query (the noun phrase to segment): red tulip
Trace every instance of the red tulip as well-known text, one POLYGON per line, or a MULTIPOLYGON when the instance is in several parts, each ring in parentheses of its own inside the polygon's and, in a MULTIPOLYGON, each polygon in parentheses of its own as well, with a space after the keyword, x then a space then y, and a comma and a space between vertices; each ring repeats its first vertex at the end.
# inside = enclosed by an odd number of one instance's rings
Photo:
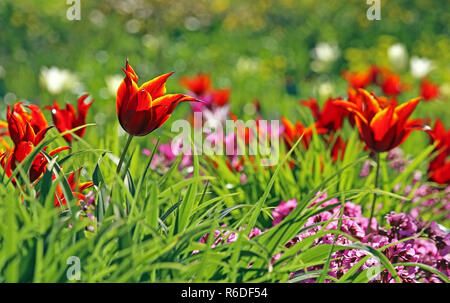
MULTIPOLYGON (((71 104, 67 103, 65 109, 61 109, 58 103, 55 100, 53 106, 46 106, 45 109, 51 110, 53 122, 55 123, 56 127, 61 134, 65 132, 86 124, 86 119, 89 107, 92 105, 93 101, 89 102, 85 102, 86 98, 90 95, 86 94, 78 99, 77 105, 78 113, 75 109, 71 104)), ((73 132, 79 137, 83 137, 87 128, 83 128, 73 132)), ((63 136, 66 141, 70 144, 73 139, 72 134, 67 134, 63 136)))
POLYGON ((405 87, 402 83, 401 78, 400 76, 394 73, 389 72, 384 74, 381 86, 383 93, 388 96, 396 96, 401 93, 404 89, 405 87))
MULTIPOLYGON (((284 127, 284 139, 287 146, 290 149, 297 140, 303 135, 302 140, 303 144, 306 149, 309 147, 309 144, 313 134, 313 126, 306 127, 300 122, 296 122, 296 124, 291 123, 287 118, 283 117, 281 120, 284 127)), ((318 129, 316 125, 316 132, 319 134, 327 132, 324 128, 319 128, 318 129)))
POLYGON ((416 129, 423 129, 418 125, 417 120, 408 120, 421 98, 419 97, 397 106, 395 102, 382 107, 383 103, 379 98, 363 89, 357 90, 364 98, 357 98, 358 103, 354 103, 347 101, 335 101, 335 104, 343 107, 352 113, 362 139, 370 149, 376 152, 384 152, 399 146, 409 135, 411 130, 416 129))
MULTIPOLYGON (((20 103, 16 103, 11 111, 8 105, 7 118, 9 133, 11 138, 14 143, 14 148, 0 155, 0 163, 8 177, 11 177, 12 173, 16 168, 18 164, 24 160, 43 139, 48 130, 52 128, 47 126, 47 123, 42 113, 38 107, 34 105, 29 106, 31 113, 26 112, 20 103)), ((30 182, 34 182, 45 172, 46 168, 47 160, 43 154, 39 153, 33 160, 32 164, 29 171, 30 182)), ((67 147, 63 147, 54 150, 49 153, 51 156, 63 150, 69 149, 67 147)), ((47 150, 46 146, 43 150, 47 150)))
POLYGON ((366 69, 368 70, 358 72, 354 72, 346 71, 342 72, 342 76, 350 85, 352 87, 356 89, 360 88, 364 88, 370 85, 371 84, 376 84, 377 78, 377 76, 379 72, 379 68, 373 65, 366 69))
POLYGON ((229 89, 216 89, 212 91, 212 103, 219 107, 221 107, 227 104, 230 96, 231 92, 229 89))
POLYGON ((444 184, 450 182, 450 171, 448 170, 449 162, 447 159, 450 154, 450 130, 446 130, 442 122, 437 118, 433 129, 427 132, 431 135, 432 142, 437 143, 437 144, 435 149, 438 153, 434 159, 429 163, 428 171, 430 179, 438 183, 444 184), (443 168, 447 167, 447 173, 443 168))
POLYGON ((27 106, 31 109, 31 114, 25 111, 21 103, 16 103, 11 111, 9 105, 7 111, 7 119, 9 135, 16 146, 20 141, 28 141, 35 145, 39 144, 45 135, 48 130, 52 128, 47 126, 47 122, 45 118, 40 110, 37 106, 33 105, 27 106))
POLYGON ((181 94, 166 94, 165 82, 172 73, 164 74, 149 81, 138 87, 137 83, 138 77, 127 61, 124 71, 126 75, 117 92, 117 112, 120 123, 124 130, 133 136, 143 136, 162 126, 168 119, 178 103, 186 101, 197 101, 195 98, 181 94))
POLYGON ((180 83, 190 91, 196 95, 196 96, 200 96, 210 91, 211 87, 211 80, 209 76, 205 74, 198 74, 197 76, 192 78, 184 77, 181 78, 180 83))
POLYGON ((354 89, 360 88, 364 88, 371 84, 372 82, 372 75, 370 71, 369 69, 368 71, 356 72, 343 71, 342 76, 345 80, 347 80, 351 87, 356 88, 354 89))
POLYGON ((445 162, 441 164, 441 166, 430 172, 430 180, 440 184, 449 184, 450 182, 450 160, 445 162))
POLYGON ((434 99, 438 97, 439 95, 439 89, 438 85, 434 84, 430 81, 427 79, 423 79, 421 83, 421 87, 420 92, 421 90, 421 96, 422 96, 424 100, 429 101, 434 99))
POLYGON ((309 101, 301 101, 301 104, 310 108, 314 117, 316 121, 316 127, 319 129, 326 129, 330 132, 334 132, 338 130, 342 127, 343 120, 347 114, 347 111, 334 103, 335 100, 331 98, 326 101, 321 112, 316 99, 310 97, 309 101))

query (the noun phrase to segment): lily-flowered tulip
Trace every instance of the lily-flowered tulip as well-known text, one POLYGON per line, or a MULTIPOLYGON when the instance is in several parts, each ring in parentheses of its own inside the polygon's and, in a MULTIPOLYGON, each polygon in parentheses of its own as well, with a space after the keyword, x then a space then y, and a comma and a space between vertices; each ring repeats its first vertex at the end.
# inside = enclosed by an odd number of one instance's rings
MULTIPOLYGON (((77 104, 78 114, 73 105, 67 103, 65 109, 61 109, 58 103, 55 100, 53 106, 46 106, 45 109, 51 110, 53 122, 55 123, 56 127, 60 133, 63 133, 70 130, 86 124, 86 119, 89 107, 92 105, 93 101, 85 102, 89 95, 85 94, 78 99, 77 104)), ((85 127, 74 132, 80 138, 84 136, 86 129, 85 127)), ((66 141, 70 144, 72 142, 73 138, 72 134, 67 134, 63 136, 66 141)))
POLYGON ((320 110, 317 100, 311 97, 308 101, 305 100, 300 102, 300 104, 310 108, 311 111, 316 122, 316 127, 319 129, 325 129, 329 132, 334 132, 338 130, 342 127, 343 120, 347 115, 347 111, 334 103, 335 99, 329 98, 325 103, 322 110, 320 110))
MULTIPOLYGON (((9 133, 14 145, 12 149, 7 151, 0 155, 0 164, 4 170, 6 175, 10 177, 12 173, 19 163, 23 161, 44 138, 45 135, 52 126, 48 127, 45 119, 42 113, 38 107, 34 105, 27 106, 31 111, 31 113, 26 112, 21 103, 16 103, 12 110, 8 106, 7 115, 7 120, 9 133)), ((46 168, 47 160, 43 154, 39 153, 33 160, 29 172, 30 182, 34 182, 45 172, 46 168)), ((49 152, 49 155, 52 156, 61 151, 68 149, 68 147, 62 147, 49 152)), ((44 150, 48 149, 45 146, 44 150)))
POLYGON ((231 92, 229 89, 216 89, 211 92, 212 96, 212 103, 217 106, 220 107, 225 106, 228 102, 231 92))
POLYGON ((434 84, 429 80, 427 79, 423 79, 421 82, 421 87, 420 89, 421 95, 425 101, 429 101, 434 99, 438 97, 439 95, 439 89, 438 85, 434 84))
POLYGON ((406 88, 406 87, 402 82, 400 75, 390 72, 385 72, 382 81, 381 86, 383 93, 387 96, 396 96, 403 92, 406 88))
POLYGON ((373 83, 376 76, 377 70, 374 66, 364 71, 356 72, 345 71, 342 73, 342 77, 350 84, 350 86, 356 89, 360 88, 364 88, 368 86, 373 83))
POLYGON ((27 141, 35 145, 39 144, 48 130, 52 128, 52 126, 49 127, 43 114, 36 105, 32 105, 26 106, 30 109, 31 113, 26 112, 22 103, 16 103, 11 110, 9 105, 7 111, 7 117, 8 131, 11 138, 15 145, 23 141, 27 141))
POLYGON ((428 172, 431 180, 441 184, 450 183, 450 172, 449 168, 450 164, 450 159, 447 159, 450 154, 450 130, 446 130, 444 125, 440 119, 436 119, 435 125, 433 129, 428 132, 431 137, 432 142, 437 144, 435 149, 438 153, 434 159, 430 163, 428 168, 428 172))
POLYGON ((208 75, 204 74, 198 74, 197 76, 192 78, 184 77, 181 78, 180 83, 190 91, 198 97, 199 97, 205 94, 210 91, 211 87, 211 79, 208 75))
MULTIPOLYGON (((308 148, 311 139, 313 134, 313 126, 305 127, 302 123, 298 121, 295 125, 285 117, 280 118, 284 128, 284 139, 286 144, 289 149, 293 146, 300 137, 302 137, 302 142, 305 148, 308 148)), ((327 132, 325 129, 319 128, 318 129, 316 125, 316 132, 319 134, 327 132)))
POLYGON ((423 129, 423 127, 419 126, 417 120, 408 120, 421 98, 421 97, 416 98, 398 106, 393 102, 383 106, 383 101, 376 96, 363 89, 359 89, 358 92, 363 97, 356 99, 357 103, 345 101, 335 101, 335 104, 343 107, 353 114, 354 119, 359 131, 361 138, 367 145, 370 149, 376 152, 382 152, 390 150, 400 145, 409 135, 411 130, 416 129, 423 129))
POLYGON ((117 92, 117 112, 120 123, 124 130, 133 136, 144 136, 163 125, 167 121, 178 104, 185 101, 198 101, 194 98, 183 94, 166 94, 165 82, 172 73, 168 73, 155 78, 143 84, 139 88, 137 84, 138 77, 127 61, 124 71, 126 75, 117 92))

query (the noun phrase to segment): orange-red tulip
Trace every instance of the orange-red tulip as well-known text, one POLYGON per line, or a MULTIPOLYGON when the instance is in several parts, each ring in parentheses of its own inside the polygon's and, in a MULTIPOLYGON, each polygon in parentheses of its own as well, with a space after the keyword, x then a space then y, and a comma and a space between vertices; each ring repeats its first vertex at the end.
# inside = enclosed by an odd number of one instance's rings
POLYGON ((155 78, 143 84, 139 88, 137 84, 138 77, 127 61, 124 71, 126 75, 117 92, 117 114, 121 125, 125 131, 134 136, 144 136, 163 125, 167 121, 178 104, 185 101, 198 101, 194 98, 183 94, 166 94, 165 82, 172 73, 165 74, 155 78))
POLYGON ((440 184, 449 184, 450 182, 450 160, 444 162, 441 166, 430 172, 430 180, 440 184))
POLYGON ((357 98, 357 103, 345 101, 335 101, 335 104, 343 107, 352 113, 359 131, 361 138, 367 145, 370 149, 376 152, 382 152, 390 150, 401 144, 409 135, 411 130, 416 129, 423 129, 418 124, 416 120, 408 120, 421 98, 419 97, 398 106, 394 103, 390 103, 385 107, 382 106, 382 102, 379 98, 363 89, 357 90, 364 98, 357 98))
POLYGON ((379 73, 379 69, 377 66, 373 65, 368 68, 368 69, 364 71, 354 72, 346 71, 342 72, 342 77, 349 83, 351 87, 356 89, 360 88, 364 88, 371 84, 376 84, 377 80, 377 76, 379 73))
POLYGON ((184 77, 180 78, 180 83, 190 91, 196 95, 197 96, 201 96, 206 93, 210 91, 211 87, 211 80, 209 76, 205 74, 198 74, 197 76, 192 78, 184 77))
MULTIPOLYGON (((305 127, 302 123, 298 121, 295 125, 286 118, 282 116, 281 121, 284 128, 284 139, 287 146, 290 149, 301 136, 302 138, 302 142, 305 148, 308 148, 311 139, 313 134, 313 126, 305 127)), ((317 134, 325 133, 326 129, 321 128, 317 128, 315 125, 317 134)))
POLYGON ((325 103, 323 107, 322 112, 319 108, 317 100, 311 97, 308 101, 305 100, 300 102, 301 104, 310 108, 312 112, 314 118, 316 122, 316 127, 319 129, 325 129, 330 132, 334 132, 338 130, 342 127, 343 119, 347 116, 347 111, 334 103, 335 99, 329 98, 325 103))
MULTIPOLYGON (((16 103, 11 110, 8 105, 7 118, 9 133, 14 144, 14 148, 0 155, 0 163, 4 170, 6 175, 10 177, 12 173, 19 163, 23 161, 43 139, 48 130, 52 128, 47 126, 47 123, 42 113, 38 107, 34 105, 27 106, 31 110, 31 114, 25 111, 21 103, 16 103)), ((34 182, 45 172, 46 168, 47 160, 43 154, 39 153, 33 160, 32 164, 29 171, 30 182, 34 182)), ((49 153, 51 156, 63 150, 69 149, 68 147, 63 147, 54 150, 49 153)), ((44 150, 48 149, 45 146, 44 150)))
POLYGON ((446 130, 444 124, 437 118, 433 129, 427 132, 431 135, 432 142, 437 143, 437 144, 435 149, 438 153, 434 159, 430 163, 428 168, 428 172, 431 180, 441 184, 450 183, 450 170, 448 169, 450 164, 450 160, 447 159, 450 154, 450 130, 446 130))
POLYGON ((397 74, 390 72, 386 72, 383 76, 381 87, 384 94, 388 96, 396 96, 398 95, 405 90, 406 86, 402 84, 401 77, 397 74))
POLYGON ((45 118, 39 108, 35 105, 30 105, 27 107, 31 110, 31 114, 24 110, 24 108, 21 103, 16 103, 11 110, 9 105, 7 111, 7 118, 8 128, 9 134, 12 140, 16 145, 22 141, 28 141, 35 145, 39 144, 45 135, 48 130, 53 127, 48 127, 47 122, 45 118))
POLYGON ((345 71, 342 73, 342 77, 346 80, 347 80, 351 87, 356 88, 364 88, 371 84, 372 82, 372 75, 369 69, 368 71, 356 72, 345 71))
POLYGON ((424 100, 429 101, 434 99, 438 97, 439 95, 439 89, 438 85, 434 84, 430 81, 427 79, 423 79, 421 83, 421 87, 420 92, 421 90, 421 96, 422 96, 424 100))
MULTIPOLYGON (((78 127, 86 124, 86 119, 89 107, 93 104, 93 100, 89 102, 85 102, 85 101, 89 95, 85 94, 78 99, 77 104, 78 114, 75 108, 71 104, 67 103, 65 109, 61 109, 58 103, 55 100, 53 106, 46 106, 45 109, 51 110, 53 122, 55 123, 56 127, 61 134, 67 131, 78 127)), ((87 128, 83 128, 74 132, 79 137, 83 137, 87 128)), ((68 143, 72 142, 73 138, 71 134, 67 134, 63 137, 68 143)))
POLYGON ((212 91, 212 103, 219 107, 221 107, 227 104, 230 96, 231 92, 229 89, 216 89, 212 91))

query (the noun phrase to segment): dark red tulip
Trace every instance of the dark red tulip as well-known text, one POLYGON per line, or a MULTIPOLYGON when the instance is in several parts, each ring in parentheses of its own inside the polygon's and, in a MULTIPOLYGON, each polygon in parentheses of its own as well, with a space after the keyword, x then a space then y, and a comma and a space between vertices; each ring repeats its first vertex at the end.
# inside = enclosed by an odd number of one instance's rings
POLYGON ((124 130, 133 136, 143 136, 162 126, 170 117, 175 108, 180 102, 191 101, 198 101, 194 98, 183 94, 166 94, 165 82, 172 73, 165 74, 155 78, 143 84, 139 88, 137 84, 138 77, 127 61, 125 70, 125 77, 118 89, 116 102, 119 121, 124 130))
MULTIPOLYGON (((56 127, 61 134, 65 132, 86 124, 86 119, 89 108, 92 105, 93 101, 87 102, 85 101, 89 95, 85 94, 78 99, 77 103, 77 107, 78 113, 75 109, 71 104, 67 103, 65 108, 61 109, 58 103, 55 100, 53 106, 46 106, 45 109, 51 110, 53 121, 55 123, 56 127)), ((79 138, 83 137, 86 131, 86 128, 82 128, 74 132, 79 138)), ((68 143, 72 142, 73 138, 72 134, 67 134, 63 136, 68 143)))

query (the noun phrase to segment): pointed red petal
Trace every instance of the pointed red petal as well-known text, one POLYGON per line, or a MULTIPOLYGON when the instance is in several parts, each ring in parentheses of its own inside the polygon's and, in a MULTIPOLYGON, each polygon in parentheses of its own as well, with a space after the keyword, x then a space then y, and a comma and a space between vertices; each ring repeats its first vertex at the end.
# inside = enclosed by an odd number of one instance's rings
POLYGON ((174 72, 172 72, 157 77, 143 84, 140 88, 140 90, 143 89, 147 91, 151 96, 153 100, 154 100, 166 94, 166 89, 165 84, 167 80, 174 72))

